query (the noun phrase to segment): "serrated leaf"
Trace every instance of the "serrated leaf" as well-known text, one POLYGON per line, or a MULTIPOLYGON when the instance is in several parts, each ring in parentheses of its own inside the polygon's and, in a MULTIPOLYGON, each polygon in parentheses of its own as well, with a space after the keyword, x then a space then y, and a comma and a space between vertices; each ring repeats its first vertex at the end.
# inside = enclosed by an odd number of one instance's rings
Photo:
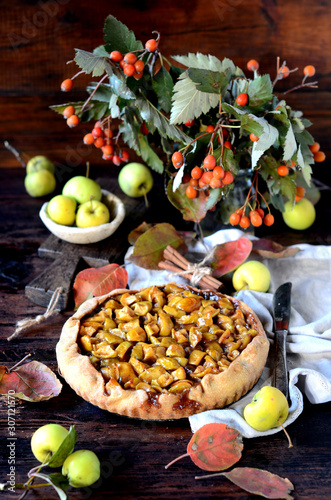
POLYGON ((263 126, 259 123, 252 117, 255 115, 248 114, 245 114, 241 115, 241 127, 242 129, 254 134, 259 137, 263 132, 263 126))
POLYGON ((273 96, 273 88, 271 80, 269 75, 267 74, 261 76, 257 76, 255 79, 250 81, 248 86, 247 93, 249 97, 249 108, 258 108, 262 106, 272 100, 273 96))
POLYGON ((102 118, 107 114, 108 110, 108 102, 91 101, 89 105, 83 112, 80 116, 80 121, 83 122, 88 122, 92 120, 98 120, 102 118))
POLYGON ((263 127, 264 132, 260 135, 259 140, 253 143, 251 158, 251 165, 253 169, 255 168, 259 159, 260 159, 264 152, 268 150, 278 139, 278 130, 267 122, 264 118, 260 118, 256 117, 256 121, 263 127))
POLYGON ((168 118, 161 113, 148 99, 142 96, 136 99, 135 103, 143 120, 149 123, 153 123, 157 130, 160 135, 164 137, 167 137, 175 141, 179 141, 184 144, 188 144, 191 142, 191 138, 188 136, 177 127, 169 122, 168 118))
POLYGON ((196 222, 200 222, 206 215, 208 210, 206 207, 206 205, 208 198, 204 191, 199 191, 198 197, 191 199, 188 198, 185 193, 185 188, 182 183, 177 190, 173 193, 173 180, 171 179, 167 186, 167 195, 170 202, 182 213, 184 220, 196 222))
POLYGON ((63 113, 66 107, 71 106, 73 106, 75 109, 75 114, 79 114, 80 110, 84 104, 83 100, 78 102, 70 102, 63 104, 57 105, 53 105, 49 106, 49 108, 59 114, 63 115, 63 113))
POLYGON ((185 164, 183 164, 178 171, 174 179, 173 184, 173 191, 175 192, 182 183, 183 175, 184 177, 185 164))
POLYGON ((118 97, 114 94, 113 93, 110 97, 109 102, 109 107, 111 118, 116 119, 114 118, 119 118, 120 114, 120 110, 118 104, 118 97))
POLYGON ((217 94, 202 92, 198 90, 199 85, 193 82, 189 77, 187 72, 184 72, 174 86, 173 95, 173 102, 171 110, 170 123, 175 124, 181 124, 198 117, 202 114, 206 114, 213 108, 219 105, 219 95, 217 94))
POLYGON ((76 53, 74 59, 77 65, 87 74, 92 74, 92 76, 97 77, 103 75, 106 71, 110 75, 113 73, 112 68, 109 62, 106 57, 102 57, 86 51, 79 49, 75 49, 76 53))
POLYGON ((93 101, 94 100, 102 102, 106 102, 108 103, 112 95, 114 95, 112 92, 109 84, 100 84, 96 91, 95 90, 98 84, 97 82, 91 82, 87 87, 86 89, 89 94, 94 93, 92 100, 93 101))
POLYGON ((164 169, 164 165, 162 161, 151 146, 149 144, 147 137, 142 134, 138 134, 139 148, 140 153, 141 157, 148 166, 155 171, 159 173, 162 173, 164 169))
POLYGON ((161 108, 165 113, 169 113, 171 108, 171 101, 174 84, 171 76, 169 72, 162 65, 160 69, 157 73, 152 80, 152 86, 158 98, 158 102, 161 108))
POLYGON ((297 145, 296 141, 291 124, 289 121, 289 126, 286 135, 285 139, 284 146, 283 160, 285 161, 290 160, 296 151, 297 149, 297 145))
POLYGON ((235 155, 233 151, 227 148, 224 148, 222 162, 224 167, 235 175, 238 173, 239 169, 239 160, 240 155, 235 155))
POLYGON ((222 72, 230 69, 232 74, 235 74, 236 70, 236 66, 234 64, 230 59, 224 58, 223 61, 212 55, 207 55, 197 52, 199 53, 190 53, 186 56, 179 55, 175 56, 172 56, 173 59, 181 64, 190 68, 195 68, 214 71, 217 72, 222 72))
POLYGON ((212 261, 210 266, 213 270, 213 276, 217 278, 223 276, 223 275, 232 271, 241 264, 246 261, 252 250, 253 246, 252 242, 247 238, 243 237, 233 241, 226 242, 222 244, 216 245, 212 261))
POLYGON ((62 485, 61 487, 60 484, 56 478, 54 482, 54 478, 49 475, 38 472, 35 472, 31 474, 32 477, 36 477, 41 479, 45 482, 49 484, 54 488, 60 499, 61 500, 67 500, 68 498, 66 492, 62 489, 62 485))
POLYGON ((109 52, 106 50, 104 45, 100 45, 93 50, 93 54, 98 56, 105 57, 109 58, 109 52))
POLYGON ((175 248, 182 246, 184 241, 183 239, 172 225, 168 223, 160 223, 147 230, 136 241, 132 255, 130 256, 130 260, 139 266, 148 269, 159 270, 158 264, 163 258, 163 253, 166 247, 170 245, 175 248))
POLYGON ((135 114, 136 110, 131 107, 127 106, 124 108, 123 117, 122 115, 123 120, 119 126, 119 130, 125 143, 131 148, 135 150, 139 155, 141 154, 140 147, 140 143, 138 135, 138 127, 137 123, 135 119, 135 114))
POLYGON ((123 74, 116 69, 115 69, 109 79, 111 91, 119 97, 121 97, 128 100, 131 99, 135 99, 136 96, 128 86, 126 82, 126 79, 123 74))
POLYGON ((31 362, 18 366, 15 370, 11 371, 6 366, 0 366, 0 394, 8 394, 8 391, 14 391, 13 396, 26 401, 35 402, 45 401, 50 399, 59 395, 62 389, 62 385, 56 376, 55 373, 44 364, 38 361, 31 361, 31 362))
POLYGON ((77 433, 74 426, 71 426, 68 434, 62 442, 60 446, 57 450, 51 457, 47 464, 49 466, 53 468, 60 467, 68 456, 73 452, 76 443, 77 437, 77 433))
POLYGON ((202 92, 211 93, 222 94, 226 91, 231 78, 231 72, 229 69, 224 72, 216 72, 209 70, 204 70, 192 68, 188 68, 188 74, 189 78, 195 83, 198 84, 198 90, 202 92))
POLYGON ((113 263, 99 268, 89 268, 82 271, 77 274, 73 287, 75 306, 77 307, 90 298, 106 294, 117 288, 125 288, 128 280, 128 275, 125 269, 117 264, 113 263))
POLYGON ((127 26, 118 20, 114 16, 110 15, 106 19, 104 25, 104 40, 106 44, 105 48, 109 52, 116 50, 120 51, 123 54, 133 51, 138 50, 143 48, 142 42, 137 41, 133 31, 129 30, 127 26))

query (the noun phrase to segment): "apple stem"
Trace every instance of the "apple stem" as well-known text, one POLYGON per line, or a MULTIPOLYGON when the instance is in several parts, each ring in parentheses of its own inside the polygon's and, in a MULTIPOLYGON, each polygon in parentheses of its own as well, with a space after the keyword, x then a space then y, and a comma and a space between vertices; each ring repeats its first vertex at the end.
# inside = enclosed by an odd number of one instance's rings
POLYGON ((24 155, 29 161, 29 158, 27 154, 25 153, 19 153, 19 151, 12 146, 8 141, 4 141, 4 145, 16 158, 21 164, 23 168, 26 168, 27 164, 27 163, 23 158, 24 155))
POLYGON ((282 423, 281 426, 288 440, 289 446, 288 446, 289 448, 293 447, 293 444, 289 434, 286 430, 284 426, 283 425, 282 423))
POLYGON ((148 199, 147 196, 146 191, 144 191, 144 195, 145 205, 147 208, 149 205, 148 199))
POLYGON ((9 373, 13 371, 21 364, 29 357, 32 355, 30 354, 32 353, 28 354, 22 359, 18 362, 11 368, 7 371, 9 371, 9 373))
POLYGON ((90 163, 88 160, 86 163, 86 178, 89 178, 90 164, 90 163))

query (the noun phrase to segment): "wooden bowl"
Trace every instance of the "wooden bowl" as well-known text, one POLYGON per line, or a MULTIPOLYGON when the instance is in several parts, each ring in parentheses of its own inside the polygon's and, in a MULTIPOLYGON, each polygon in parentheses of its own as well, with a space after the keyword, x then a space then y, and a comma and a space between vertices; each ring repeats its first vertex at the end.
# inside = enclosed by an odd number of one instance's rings
POLYGON ((73 226, 64 226, 53 221, 49 216, 47 212, 47 202, 42 205, 39 215, 41 219, 50 232, 59 238, 68 242, 76 244, 85 244, 94 243, 105 239, 115 232, 124 219, 125 215, 125 210, 123 202, 115 195, 105 190, 102 190, 102 197, 101 201, 108 207, 110 214, 110 222, 102 225, 86 228, 80 228, 73 226))

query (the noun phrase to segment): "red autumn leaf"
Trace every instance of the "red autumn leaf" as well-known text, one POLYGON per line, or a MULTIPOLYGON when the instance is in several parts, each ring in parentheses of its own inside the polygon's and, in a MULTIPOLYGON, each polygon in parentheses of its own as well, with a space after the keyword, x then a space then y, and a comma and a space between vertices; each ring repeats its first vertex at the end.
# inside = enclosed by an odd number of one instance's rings
POLYGON ((37 361, 33 361, 20 366, 19 366, 11 372, 6 366, 0 366, 0 394, 9 394, 20 399, 32 402, 37 402, 49 399, 58 395, 61 391, 62 385, 54 373, 45 365, 37 361))
POLYGON ((130 260, 139 266, 148 269, 159 270, 158 264, 163 258, 163 250, 169 245, 175 248, 178 248, 183 245, 184 240, 183 239, 172 225, 167 223, 161 223, 154 226, 139 237, 135 244, 133 253, 130 257, 130 260))
POLYGON ((143 223, 129 233, 128 238, 128 242, 132 245, 134 245, 140 236, 148 230, 153 227, 153 224, 144 222, 143 223))
POLYGON ((73 286, 75 304, 76 308, 89 298, 100 296, 106 294, 115 289, 120 288, 125 288, 128 281, 128 275, 126 270, 115 263, 114 263, 98 268, 89 268, 78 273, 73 286))
POLYGON ((280 244, 274 241, 266 239, 253 240, 253 247, 252 251, 256 252, 259 255, 265 258, 272 259, 289 257, 293 256, 301 250, 295 247, 287 247, 280 244))
POLYGON ((167 468, 175 462, 183 457, 190 456, 191 460, 201 469, 211 471, 217 471, 224 470, 230 467, 235 463, 240 460, 242 453, 243 446, 242 442, 242 438, 238 431, 230 427, 223 423, 210 423, 203 426, 194 433, 188 445, 186 454, 182 455, 171 462, 165 467, 167 468))
POLYGON ((253 246, 252 242, 248 238, 242 237, 237 240, 224 243, 216 246, 215 250, 211 264, 211 268, 213 269, 213 277, 220 277, 229 272, 232 271, 246 260, 250 254, 253 246))
POLYGON ((184 221, 185 220, 196 222, 200 222, 206 215, 208 211, 206 205, 208 198, 204 191, 199 191, 199 195, 193 199, 189 199, 186 195, 185 191, 185 187, 182 183, 174 193, 173 188, 173 182, 172 180, 168 183, 167 190, 167 194, 169 201, 182 213, 184 221))
POLYGON ((217 474, 213 474, 195 477, 198 479, 214 478, 216 476, 224 476, 241 488, 250 493, 262 496, 269 499, 280 499, 291 500, 294 498, 289 494, 294 488, 293 484, 286 478, 285 479, 277 475, 261 469, 246 467, 239 467, 230 471, 217 474))

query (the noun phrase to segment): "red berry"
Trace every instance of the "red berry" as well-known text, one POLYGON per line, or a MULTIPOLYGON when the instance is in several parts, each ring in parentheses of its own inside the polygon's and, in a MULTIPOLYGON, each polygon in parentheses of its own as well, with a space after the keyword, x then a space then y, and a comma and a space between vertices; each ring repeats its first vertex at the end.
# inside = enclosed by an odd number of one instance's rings
POLYGON ((157 49, 158 45, 158 42, 154 39, 150 39, 145 43, 145 47, 149 52, 153 52, 157 49))
POLYGON ((207 155, 203 161, 203 165, 205 169, 211 170, 215 168, 216 164, 216 160, 214 156, 212 155, 207 155))
POLYGON ((259 137, 257 136, 253 133, 251 133, 250 136, 250 140, 253 142, 255 142, 259 140, 259 137))
MULTIPOLYGON (((191 186, 195 188, 197 188, 199 186, 198 179, 191 177, 189 180, 190 187, 191 186)), ((183 183, 184 181, 184 176, 183 178, 183 183)))
POLYGON ((256 60, 252 59, 253 60, 248 61, 247 66, 248 70, 253 71, 257 71, 259 68, 259 64, 256 60))
POLYGON ((107 155, 103 154, 102 157, 102 159, 106 160, 110 160, 114 157, 111 155, 107 155))
POLYGON ((172 162, 174 167, 178 169, 182 166, 184 162, 184 158, 182 153, 178 151, 174 153, 173 152, 172 158, 172 162))
POLYGON ((193 168, 191 172, 191 175, 193 179, 200 179, 202 175, 203 172, 201 168, 197 166, 193 168))
POLYGON ((188 198, 193 199, 197 197, 198 191, 193 187, 189 185, 186 189, 186 195, 188 198))
POLYGON ((232 149, 232 145, 230 141, 224 141, 224 147, 228 149, 232 149))
POLYGON ((75 114, 75 110, 73 106, 71 105, 65 108, 63 112, 63 116, 66 118, 68 118, 74 114, 75 114))
POLYGON ((311 65, 306 65, 308 66, 305 66, 303 71, 304 75, 310 77, 314 76, 316 71, 315 67, 311 65))
POLYGON ((120 62, 123 58, 122 52, 115 50, 110 53, 110 59, 115 62, 120 62))
POLYGON ((314 144, 309 146, 309 148, 312 153, 316 153, 320 150, 320 146, 319 143, 315 142, 314 143, 314 144))
POLYGON ((92 134, 94 138, 101 137, 103 137, 103 131, 100 126, 95 126, 92 131, 92 134))
POLYGON ((324 152, 320 151, 319 151, 315 153, 314 154, 314 161, 317 162, 323 162, 326 158, 326 156, 324 152))
POLYGON ((95 139, 94 142, 95 147, 100 148, 104 146, 104 139, 101 137, 99 137, 95 139))
POLYGON ((75 127, 79 124, 79 120, 80 121, 78 116, 74 114, 69 117, 66 122, 69 127, 71 128, 75 127))
POLYGON ((267 214, 264 218, 264 223, 266 226, 270 226, 273 225, 274 221, 274 216, 271 214, 267 214))
POLYGON ((137 58, 135 54, 130 52, 126 54, 125 53, 124 59, 125 63, 129 64, 134 65, 137 60, 137 58))
POLYGON ((226 171, 224 176, 223 181, 222 179, 224 185, 227 185, 232 183, 234 179, 234 178, 233 174, 229 171, 226 171))
POLYGON ((84 136, 83 141, 85 144, 90 145, 94 144, 94 138, 92 134, 93 133, 89 133, 84 136))
POLYGON ((248 102, 248 97, 247 93, 241 93, 243 94, 239 94, 236 100, 236 103, 241 106, 245 106, 248 102))
POLYGON ((123 70, 126 64, 124 60, 125 59, 121 59, 119 63, 119 65, 123 70))
POLYGON ((128 152, 124 150, 124 151, 121 152, 120 157, 121 161, 126 163, 127 162, 129 161, 130 157, 128 152))
POLYGON ((71 90, 73 86, 73 81, 70 79, 65 79, 61 84, 61 90, 65 92, 67 92, 71 90))
POLYGON ((285 165, 280 165, 277 169, 277 173, 281 176, 287 176, 289 172, 289 168, 285 165))
POLYGON ((254 227, 258 227, 261 226, 263 221, 262 218, 258 212, 254 210, 252 210, 249 215, 250 220, 252 224, 254 227))
POLYGON ((235 212, 236 213, 231 214, 230 218, 229 219, 230 224, 233 225, 238 225, 241 219, 241 215, 240 214, 235 212))
POLYGON ((149 131, 145 123, 142 123, 140 127, 140 132, 144 135, 148 135, 149 133, 149 131))
MULTIPOLYGON (((104 145, 102 148, 103 153, 107 156, 109 156, 113 154, 113 146, 109 145, 104 145)), ((97 138, 96 140, 98 140, 97 138)))
POLYGON ((213 178, 213 173, 210 171, 206 171, 202 173, 201 180, 205 185, 209 185, 211 181, 213 178))
POLYGON ((195 124, 195 120, 193 119, 191 120, 187 120, 189 121, 185 122, 185 126, 190 127, 194 125, 195 124))
POLYGON ((264 215, 264 211, 263 209, 259 207, 259 208, 256 209, 256 212, 258 212, 262 218, 263 220, 265 213, 264 215))
POLYGON ((217 179, 223 179, 225 175, 225 173, 224 169, 220 166, 216 166, 213 171, 213 177, 217 179))
POLYGON ((110 128, 106 128, 103 132, 105 137, 108 137, 106 138, 111 139, 113 136, 113 132, 110 128))
POLYGON ((228 137, 229 133, 229 132, 226 128, 222 127, 223 137, 223 139, 226 139, 228 137))
POLYGON ((215 129, 214 125, 208 125, 206 129, 206 132, 211 133, 215 130, 215 129))
POLYGON ((210 187, 215 189, 219 189, 219 188, 223 187, 223 183, 222 180, 217 178, 213 177, 210 182, 210 187))
POLYGON ((134 74, 132 75, 134 79, 139 80, 143 77, 143 72, 140 73, 134 72, 134 74))
POLYGON ((135 69, 137 73, 141 73, 144 70, 145 64, 142 60, 139 60, 134 63, 135 69))
POLYGON ((120 166, 121 162, 121 160, 119 156, 118 155, 114 155, 112 159, 114 165, 119 166, 120 166))
POLYGON ((125 74, 125 75, 129 76, 133 76, 135 72, 135 68, 133 64, 125 64, 123 70, 125 74))

